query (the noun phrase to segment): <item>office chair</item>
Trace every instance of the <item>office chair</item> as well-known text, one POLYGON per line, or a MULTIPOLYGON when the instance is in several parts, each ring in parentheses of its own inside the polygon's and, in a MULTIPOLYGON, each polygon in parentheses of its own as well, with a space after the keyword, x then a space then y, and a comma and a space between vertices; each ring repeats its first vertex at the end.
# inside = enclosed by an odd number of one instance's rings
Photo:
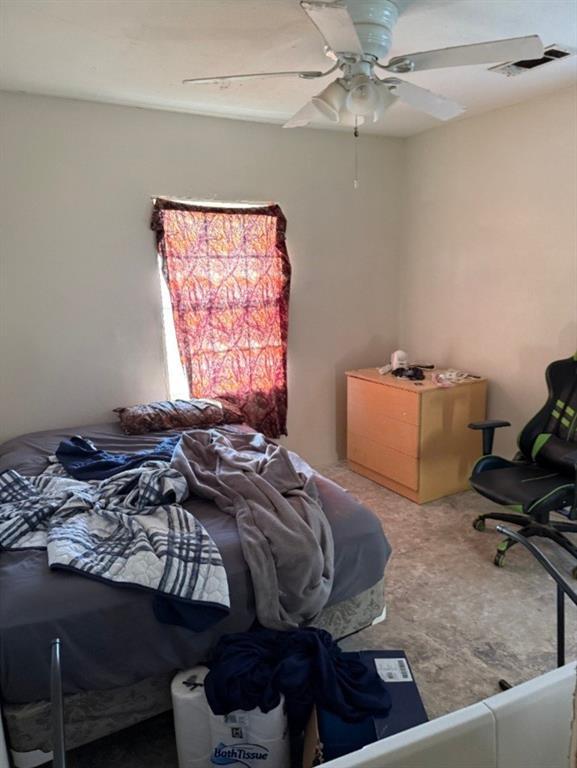
MULTIPOLYGON (((473 467, 470 484, 477 493, 511 510, 480 515, 472 524, 475 529, 483 532, 487 518, 521 526, 517 533, 526 538, 537 536, 547 538, 555 542, 577 559, 577 542, 573 543, 563 533, 577 533, 577 496, 576 492, 577 460, 577 352, 573 357, 551 363, 545 372, 549 395, 546 403, 521 431, 518 440, 519 451, 513 461, 491 454, 495 429, 511 425, 508 421, 494 420, 471 423, 468 428, 483 431, 483 455, 473 467), (551 512, 562 512, 566 520, 551 520, 551 512)), ((498 546, 494 561, 497 566, 503 567, 506 553, 517 542, 508 536, 498 546)), ((572 572, 577 579, 577 565, 572 572)))

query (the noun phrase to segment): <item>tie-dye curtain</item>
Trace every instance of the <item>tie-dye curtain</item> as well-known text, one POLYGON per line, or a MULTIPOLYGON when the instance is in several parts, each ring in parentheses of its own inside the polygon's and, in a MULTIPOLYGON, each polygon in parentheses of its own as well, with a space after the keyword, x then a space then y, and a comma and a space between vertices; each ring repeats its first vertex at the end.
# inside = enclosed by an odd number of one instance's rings
POLYGON ((275 438, 286 432, 287 392, 286 367, 289 293, 291 269, 285 242, 286 221, 280 207, 225 208, 181 203, 158 198, 154 204, 151 227, 156 233, 158 250, 169 291, 180 357, 188 379, 191 397, 225 397, 241 408, 246 422, 268 436, 275 438))

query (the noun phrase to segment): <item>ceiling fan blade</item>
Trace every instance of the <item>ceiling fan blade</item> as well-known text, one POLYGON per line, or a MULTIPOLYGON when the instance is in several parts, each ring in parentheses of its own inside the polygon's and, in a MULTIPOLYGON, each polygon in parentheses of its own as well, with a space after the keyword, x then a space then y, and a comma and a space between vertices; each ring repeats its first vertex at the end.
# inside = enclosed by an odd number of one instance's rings
POLYGON ((538 35, 529 36, 454 47, 409 54, 391 59, 383 68, 395 72, 410 72, 449 67, 535 59, 541 58, 544 53, 543 43, 538 35))
POLYGON ((389 78, 380 81, 401 101, 416 109, 426 113, 440 120, 446 121, 458 116, 464 112, 466 108, 459 104, 436 94, 415 84, 393 78, 389 78))
POLYGON ((216 83, 225 81, 253 79, 273 77, 297 76, 304 79, 315 79, 326 75, 335 70, 335 67, 326 72, 316 71, 290 71, 268 72, 217 76, 213 77, 189 78, 182 81, 183 84, 199 84, 216 83))
POLYGON ((313 103, 309 101, 288 120, 283 126, 285 128, 303 127, 322 116, 313 103))
POLYGON ((340 0, 333 2, 326 2, 318 0, 301 0, 300 4, 320 33, 331 50, 336 53, 351 53, 362 54, 363 50, 353 22, 345 3, 340 0))

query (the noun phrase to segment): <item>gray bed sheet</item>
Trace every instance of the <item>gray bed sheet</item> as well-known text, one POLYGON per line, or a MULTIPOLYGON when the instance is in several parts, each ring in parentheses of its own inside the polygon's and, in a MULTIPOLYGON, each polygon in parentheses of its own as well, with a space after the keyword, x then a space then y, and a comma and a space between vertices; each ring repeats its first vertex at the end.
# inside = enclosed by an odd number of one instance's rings
MULTIPOLYGON (((17 704, 49 698, 50 640, 59 636, 62 642, 64 692, 68 694, 91 690, 105 690, 127 685, 200 663, 222 635, 249 629, 255 618, 253 586, 242 553, 234 519, 222 513, 211 502, 192 498, 185 505, 207 529, 220 549, 229 580, 231 612, 227 618, 202 633, 159 623, 154 616, 150 594, 133 588, 121 588, 70 573, 51 571, 47 566, 45 550, 0 551, 0 695, 4 701, 17 704)), ((378 518, 349 494, 328 479, 318 476, 317 483, 323 507, 331 526, 335 542, 335 581, 328 605, 356 596, 382 579, 390 548, 378 518)), ((149 448, 172 432, 133 436, 124 434, 118 424, 101 424, 30 433, 0 445, 0 472, 13 468, 25 475, 37 475, 46 467, 47 457, 55 451, 60 441, 76 434, 89 438, 101 449, 126 452, 149 448)))

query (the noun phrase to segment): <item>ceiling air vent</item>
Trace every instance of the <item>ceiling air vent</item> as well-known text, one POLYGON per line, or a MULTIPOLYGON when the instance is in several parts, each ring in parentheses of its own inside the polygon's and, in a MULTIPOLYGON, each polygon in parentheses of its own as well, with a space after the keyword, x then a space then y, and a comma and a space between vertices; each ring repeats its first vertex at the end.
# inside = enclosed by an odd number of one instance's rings
POLYGON ((545 49, 543 57, 539 59, 511 62, 502 64, 489 68, 489 71, 496 72, 507 77, 513 77, 533 69, 541 67, 547 64, 574 54, 573 50, 561 48, 559 45, 551 45, 545 49))

